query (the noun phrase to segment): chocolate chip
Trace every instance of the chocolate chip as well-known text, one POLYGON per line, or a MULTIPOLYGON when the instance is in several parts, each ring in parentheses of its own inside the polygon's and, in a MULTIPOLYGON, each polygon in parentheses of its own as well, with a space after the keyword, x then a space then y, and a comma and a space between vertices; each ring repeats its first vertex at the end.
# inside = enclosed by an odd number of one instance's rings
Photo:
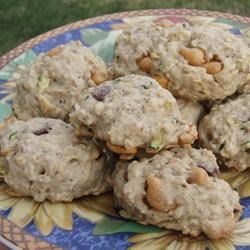
POLYGON ((33 134, 38 136, 46 134, 50 133, 49 132, 48 128, 43 128, 38 130, 37 130, 33 132, 33 134))
POLYGON ((102 86, 95 88, 93 92, 91 94, 93 97, 94 98, 98 101, 103 101, 106 95, 111 92, 111 87, 109 86, 102 86))

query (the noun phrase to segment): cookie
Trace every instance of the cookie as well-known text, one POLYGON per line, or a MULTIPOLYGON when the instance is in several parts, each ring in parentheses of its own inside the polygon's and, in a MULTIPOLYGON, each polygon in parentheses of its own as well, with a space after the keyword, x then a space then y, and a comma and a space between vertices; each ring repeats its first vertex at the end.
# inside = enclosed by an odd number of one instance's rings
POLYGON ((35 117, 44 117, 59 118, 67 121, 69 113, 74 102, 74 96, 90 86, 94 86, 101 83, 103 81, 107 80, 108 74, 107 68, 102 59, 94 55, 89 49, 85 47, 78 41, 67 44, 57 47, 45 54, 41 54, 35 61, 24 69, 18 71, 19 79, 15 80, 16 82, 17 93, 13 103, 14 112, 19 119, 26 120, 35 117))
POLYGON ((250 72, 247 78, 247 81, 244 85, 239 88, 238 92, 242 94, 246 93, 250 94, 250 72))
POLYGON ((105 159, 92 141, 88 139, 83 139, 79 142, 75 136, 72 126, 60 120, 47 118, 34 118, 28 121, 23 121, 13 120, 2 125, 0 129, 0 153, 3 164, 4 163, 6 170, 4 177, 5 182, 15 191, 24 196, 32 196, 35 201, 41 202, 47 199, 53 202, 62 201, 70 202, 75 198, 91 194, 97 195, 111 188, 107 182, 108 170, 105 164, 105 159))
POLYGON ((134 75, 129 75, 112 81, 108 81, 97 87, 90 88, 81 95, 81 101, 75 105, 75 111, 70 114, 70 121, 74 126, 77 135, 94 135, 94 137, 106 142, 109 149, 114 152, 120 154, 122 158, 130 159, 137 154, 139 150, 145 150, 150 153, 155 153, 164 148, 169 148, 178 145, 183 145, 192 144, 198 135, 195 126, 188 122, 182 120, 177 103, 175 99, 170 92, 163 88, 154 80, 146 76, 134 75))
POLYGON ((119 161, 113 174, 113 179, 114 193, 117 205, 120 209, 120 213, 123 217, 136 220, 143 224, 151 224, 168 229, 174 229, 193 236, 197 236, 202 233, 213 239, 217 239, 229 236, 235 228, 235 222, 239 219, 242 209, 239 203, 239 196, 236 192, 232 190, 228 183, 215 177, 209 176, 206 169, 213 173, 218 170, 218 168, 215 157, 210 151, 204 149, 182 148, 176 148, 169 151, 164 150, 151 158, 145 158, 138 161, 129 162, 119 161))
POLYGON ((243 93, 249 93, 250 95, 250 80, 246 85, 242 86, 244 87, 240 89, 240 92, 243 93))
POLYGON ((243 38, 244 42, 246 43, 249 48, 250 48, 250 28, 248 28, 250 27, 246 28, 241 31, 243 38))
POLYGON ((203 118, 200 123, 199 128, 199 140, 203 146, 212 150, 216 154, 223 160, 224 164, 230 168, 234 168, 240 171, 250 167, 250 98, 250 94, 246 94, 240 96, 233 100, 229 100, 225 103, 220 104, 213 107, 210 113, 203 118))
POLYGON ((177 98, 177 102, 182 118, 187 121, 197 126, 198 122, 203 114, 204 114, 204 109, 202 105, 195 101, 190 101, 183 99, 181 99, 177 98))
POLYGON ((178 24, 168 28, 160 27, 149 23, 137 25, 125 31, 119 36, 116 43, 113 67, 114 73, 118 75, 125 75, 131 73, 135 73, 149 75, 154 78, 163 86, 169 89, 175 96, 192 100, 202 101, 205 100, 220 100, 233 94, 239 87, 245 83, 250 70, 250 52, 243 40, 224 30, 203 26, 190 26, 186 24, 182 25, 178 24))

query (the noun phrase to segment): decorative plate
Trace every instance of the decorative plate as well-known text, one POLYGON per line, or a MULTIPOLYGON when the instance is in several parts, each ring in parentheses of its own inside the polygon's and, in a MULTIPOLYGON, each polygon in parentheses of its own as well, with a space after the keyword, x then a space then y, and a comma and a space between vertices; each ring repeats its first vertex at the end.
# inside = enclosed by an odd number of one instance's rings
MULTIPOLYGON (((172 230, 165 230, 152 226, 144 226, 132 221, 121 219, 116 213, 112 206, 112 194, 108 193, 97 197, 87 197, 76 200, 71 203, 53 203, 46 201, 42 203, 36 203, 30 198, 22 198, 15 195, 4 183, 0 183, 0 241, 13 249, 69 249, 73 250, 92 249, 145 249, 181 249, 186 250, 195 249, 199 250, 212 249, 250 249, 250 198, 246 198, 250 195, 250 168, 239 174, 232 172, 221 173, 221 177, 229 181, 232 186, 240 192, 241 198, 241 204, 245 206, 243 215, 230 238, 214 241, 201 236, 196 238, 185 236, 172 230)), ((151 19, 155 22, 167 26, 180 22, 187 22, 191 24, 207 24, 228 30, 237 36, 242 36, 250 43, 250 18, 223 13, 192 10, 161 9, 119 13, 85 20, 70 24, 48 32, 30 40, 0 58, 0 122, 11 114, 11 101, 15 93, 15 86, 11 79, 18 76, 14 73, 17 66, 21 64, 27 64, 35 60, 38 54, 48 51, 60 44, 65 44, 72 40, 79 40, 96 54, 100 56, 108 63, 112 61, 115 39, 127 25, 142 20, 151 19)))

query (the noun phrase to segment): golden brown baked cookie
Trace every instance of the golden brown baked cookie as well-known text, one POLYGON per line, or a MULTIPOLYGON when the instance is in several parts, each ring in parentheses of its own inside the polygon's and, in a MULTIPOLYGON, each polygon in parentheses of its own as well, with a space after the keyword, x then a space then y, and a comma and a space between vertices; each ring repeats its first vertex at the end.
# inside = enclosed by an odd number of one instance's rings
POLYGON ((153 79, 145 76, 135 75, 129 75, 112 81, 108 81, 94 88, 90 88, 81 95, 80 102, 75 105, 75 111, 70 114, 70 120, 74 127, 77 135, 87 135, 92 133, 95 137, 106 142, 109 149, 114 152, 119 154, 126 158, 131 158, 138 153, 141 149, 153 154, 164 148, 169 148, 178 145, 185 145, 192 144, 198 135, 195 126, 189 122, 182 119, 175 99, 170 92, 163 88, 153 79))
POLYGON ((206 167, 212 172, 218 169, 215 157, 212 152, 204 149, 199 150, 191 148, 176 148, 169 151, 164 150, 151 158, 144 158, 139 161, 127 162, 121 161, 117 163, 113 176, 114 193, 117 204, 121 209, 120 213, 122 216, 136 220, 143 224, 151 224, 170 229, 178 230, 185 234, 189 234, 193 236, 197 236, 202 233, 206 234, 209 238, 216 239, 227 237, 231 234, 235 227, 235 222, 238 220, 242 210, 237 192, 233 191, 227 182, 208 175, 206 167))
POLYGON ((210 149, 221 158, 226 165, 231 168, 235 168, 241 171, 245 169, 250 167, 250 94, 245 94, 240 96, 233 100, 229 100, 225 103, 220 104, 213 107, 210 113, 203 118, 200 123, 199 128, 199 140, 203 146, 210 149))
POLYGON ((60 201, 71 201, 75 198, 91 194, 97 195, 111 188, 106 179, 108 176, 109 171, 105 163, 105 159, 92 141, 88 139, 83 139, 79 142, 74 134, 72 126, 60 120, 45 118, 34 118, 28 121, 23 121, 13 120, 3 125, 0 129, 0 139, 1 159, 7 169, 4 178, 5 182, 13 189, 23 196, 32 196, 34 200, 40 202, 47 199, 53 202, 60 201))
POLYGON ((166 28, 161 27, 151 23, 141 23, 126 30, 117 38, 113 68, 115 75, 125 75, 133 73, 149 75, 157 80, 162 86, 167 88, 176 96, 193 100, 219 100, 231 95, 242 85, 246 82, 246 78, 250 71, 250 50, 241 38, 236 37, 228 31, 204 26, 190 26, 186 24, 179 24, 166 28))
POLYGON ((90 86, 94 86, 108 79, 108 72, 105 64, 102 59, 92 53, 89 49, 82 45, 80 41, 76 41, 68 44, 57 47, 46 54, 42 54, 32 63, 23 70, 18 71, 20 78, 16 80, 17 93, 13 103, 14 112, 19 119, 26 120, 35 117, 44 117, 59 118, 63 120, 67 120, 73 104, 75 102, 74 97, 90 86))

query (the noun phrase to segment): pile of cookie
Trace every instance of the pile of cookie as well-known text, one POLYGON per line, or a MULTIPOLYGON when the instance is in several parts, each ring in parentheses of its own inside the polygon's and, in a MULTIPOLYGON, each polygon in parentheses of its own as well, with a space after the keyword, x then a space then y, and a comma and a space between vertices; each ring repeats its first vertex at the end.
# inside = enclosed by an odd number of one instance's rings
POLYGON ((231 234, 242 212, 238 193, 225 181, 217 178, 220 168, 225 167, 241 171, 250 167, 250 49, 241 39, 226 31, 205 26, 190 26, 186 24, 177 24, 167 28, 149 22, 136 24, 125 30, 117 37, 113 63, 109 66, 78 41, 61 46, 39 56, 37 60, 28 66, 19 68, 16 73, 17 92, 13 103, 13 107, 16 118, 12 118, 1 124, 0 133, 1 161, 6 165, 5 181, 13 190, 24 196, 32 196, 36 201, 41 202, 47 199, 53 202, 62 201, 68 202, 85 195, 97 195, 112 189, 116 205, 122 217, 132 219, 144 224, 151 224, 195 236, 203 234, 212 239, 227 237, 231 234))

